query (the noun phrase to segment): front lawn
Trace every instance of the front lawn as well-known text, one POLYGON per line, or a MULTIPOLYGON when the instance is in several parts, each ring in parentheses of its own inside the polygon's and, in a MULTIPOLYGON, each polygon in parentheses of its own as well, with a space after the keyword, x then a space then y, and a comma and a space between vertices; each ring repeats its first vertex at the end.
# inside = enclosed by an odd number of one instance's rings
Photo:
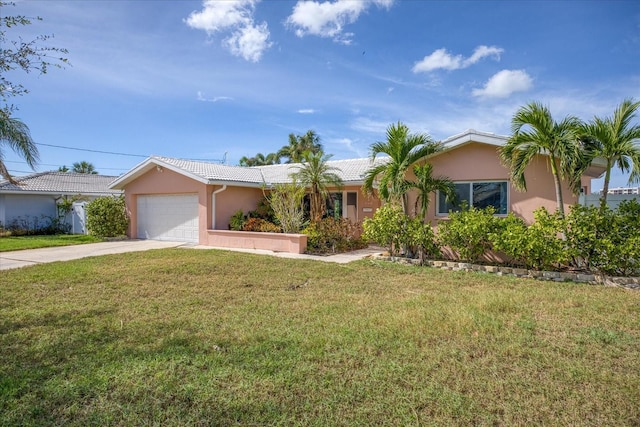
POLYGON ((95 243, 103 241, 102 239, 92 236, 86 235, 37 235, 35 236, 20 236, 0 237, 0 252, 42 248, 48 247, 65 246, 89 243, 95 243))
POLYGON ((170 249, 83 259, 2 272, 0 291, 0 425, 302 425, 306 426, 357 425, 636 425, 640 419, 640 292, 582 284, 544 282, 468 272, 453 272, 366 260, 344 265, 208 250, 170 249))

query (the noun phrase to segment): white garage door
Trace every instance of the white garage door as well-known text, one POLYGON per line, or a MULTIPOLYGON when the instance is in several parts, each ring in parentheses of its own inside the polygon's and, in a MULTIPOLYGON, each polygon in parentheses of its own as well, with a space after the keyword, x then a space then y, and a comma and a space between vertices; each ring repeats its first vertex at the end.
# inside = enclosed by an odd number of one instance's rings
POLYGON ((183 194, 179 195, 145 195, 137 197, 137 232, 138 238, 145 239, 193 242, 198 244, 198 196, 194 194, 183 194))

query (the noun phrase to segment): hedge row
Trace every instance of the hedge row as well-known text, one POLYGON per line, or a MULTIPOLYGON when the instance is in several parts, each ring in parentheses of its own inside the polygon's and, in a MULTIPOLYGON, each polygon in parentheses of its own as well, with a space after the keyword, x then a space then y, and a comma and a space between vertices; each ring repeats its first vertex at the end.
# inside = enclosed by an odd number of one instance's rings
POLYGON ((640 204, 633 200, 622 203, 616 211, 608 208, 573 206, 565 219, 558 213, 550 213, 543 208, 534 211, 534 221, 530 226, 511 213, 505 217, 496 217, 492 208, 482 210, 473 208, 450 213, 448 221, 441 222, 436 235, 430 225, 406 216, 398 206, 386 205, 379 209, 372 219, 364 220, 364 237, 388 248, 392 256, 401 252, 410 257, 452 258, 473 263, 489 258, 491 254, 498 254, 510 264, 532 269, 560 271, 570 269, 617 276, 627 276, 640 275, 640 204))

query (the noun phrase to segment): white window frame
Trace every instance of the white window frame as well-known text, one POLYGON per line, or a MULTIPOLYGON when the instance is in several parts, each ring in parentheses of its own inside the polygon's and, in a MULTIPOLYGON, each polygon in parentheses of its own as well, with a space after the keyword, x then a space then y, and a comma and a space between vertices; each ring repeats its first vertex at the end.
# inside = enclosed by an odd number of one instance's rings
MULTIPOLYGON (((469 184, 469 190, 470 200, 467 200, 469 207, 473 206, 473 184, 484 183, 506 183, 506 213, 502 214, 498 213, 494 214, 494 216, 503 217, 507 215, 510 211, 510 188, 508 180, 478 180, 474 181, 454 181, 453 183, 454 185, 465 184, 469 184)), ((435 203, 436 217, 448 217, 449 212, 439 212, 440 204, 440 191, 437 191, 435 203)))

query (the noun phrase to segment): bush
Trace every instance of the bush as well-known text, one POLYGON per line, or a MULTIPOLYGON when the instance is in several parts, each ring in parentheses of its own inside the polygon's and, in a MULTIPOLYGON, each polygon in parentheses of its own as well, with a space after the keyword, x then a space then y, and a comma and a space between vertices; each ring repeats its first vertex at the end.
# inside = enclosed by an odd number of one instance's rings
POLYGON ((27 215, 14 218, 6 227, 0 227, 3 236, 47 235, 62 234, 69 233, 71 226, 67 224, 62 220, 60 218, 42 215, 40 217, 27 215))
POLYGON ((276 223, 277 221, 275 213, 273 209, 269 197, 263 197, 258 201, 256 209, 247 213, 247 218, 260 218, 272 223, 276 223))
POLYGON ((438 240, 442 246, 447 246, 458 253, 459 258, 466 261, 477 262, 486 252, 492 248, 492 244, 489 236, 497 230, 499 218, 494 217, 495 208, 491 207, 483 209, 479 209, 472 207, 458 212, 450 212, 448 221, 440 223, 438 227, 438 240))
POLYGON ((108 196, 97 198, 90 202, 86 205, 87 223, 89 234, 99 237, 115 237, 125 235, 129 224, 129 219, 126 212, 125 200, 123 196, 114 197, 108 196))
POLYGON ((364 234, 364 238, 388 249, 391 256, 395 256, 400 250, 402 243, 406 241, 405 232, 405 228, 406 216, 401 207, 391 204, 386 204, 376 210, 372 218, 366 218, 363 223, 364 234))
POLYGON ((634 200, 623 202, 616 212, 607 207, 586 207, 577 205, 572 207, 567 219, 566 237, 569 252, 573 260, 573 265, 577 268, 585 269, 604 274, 625 275, 640 274, 640 220, 640 204, 634 200))
POLYGON ((281 233, 281 228, 275 224, 260 218, 248 218, 243 226, 242 231, 265 232, 281 233))
POLYGON ((299 233, 304 223, 304 215, 303 200, 305 193, 305 188, 295 182, 283 184, 277 184, 274 188, 269 198, 271 209, 276 219, 276 222, 279 223, 284 233, 299 233))
POLYGON ((245 224, 247 218, 244 215, 242 210, 240 209, 234 213, 230 219, 229 224, 229 229, 235 231, 242 231, 245 224))
POLYGON ((412 248, 412 252, 417 254, 423 264, 426 257, 440 257, 441 254, 439 245, 437 243, 434 231, 430 224, 425 224, 418 218, 411 218, 405 217, 405 232, 401 238, 400 243, 412 248))
POLYGON ((362 229, 359 224, 355 224, 345 218, 325 218, 317 222, 312 223, 305 229, 302 232, 308 236, 307 243, 307 251, 317 253, 331 253, 344 252, 363 248, 367 246, 367 242, 361 237, 362 229))
POLYGON ((493 248, 511 258, 514 263, 533 269, 549 269, 558 267, 569 259, 566 249, 566 244, 561 237, 564 226, 564 222, 559 214, 550 214, 542 207, 534 212, 535 221, 531 226, 527 226, 524 221, 511 213, 505 218, 498 218, 496 227, 489 235, 493 248))

